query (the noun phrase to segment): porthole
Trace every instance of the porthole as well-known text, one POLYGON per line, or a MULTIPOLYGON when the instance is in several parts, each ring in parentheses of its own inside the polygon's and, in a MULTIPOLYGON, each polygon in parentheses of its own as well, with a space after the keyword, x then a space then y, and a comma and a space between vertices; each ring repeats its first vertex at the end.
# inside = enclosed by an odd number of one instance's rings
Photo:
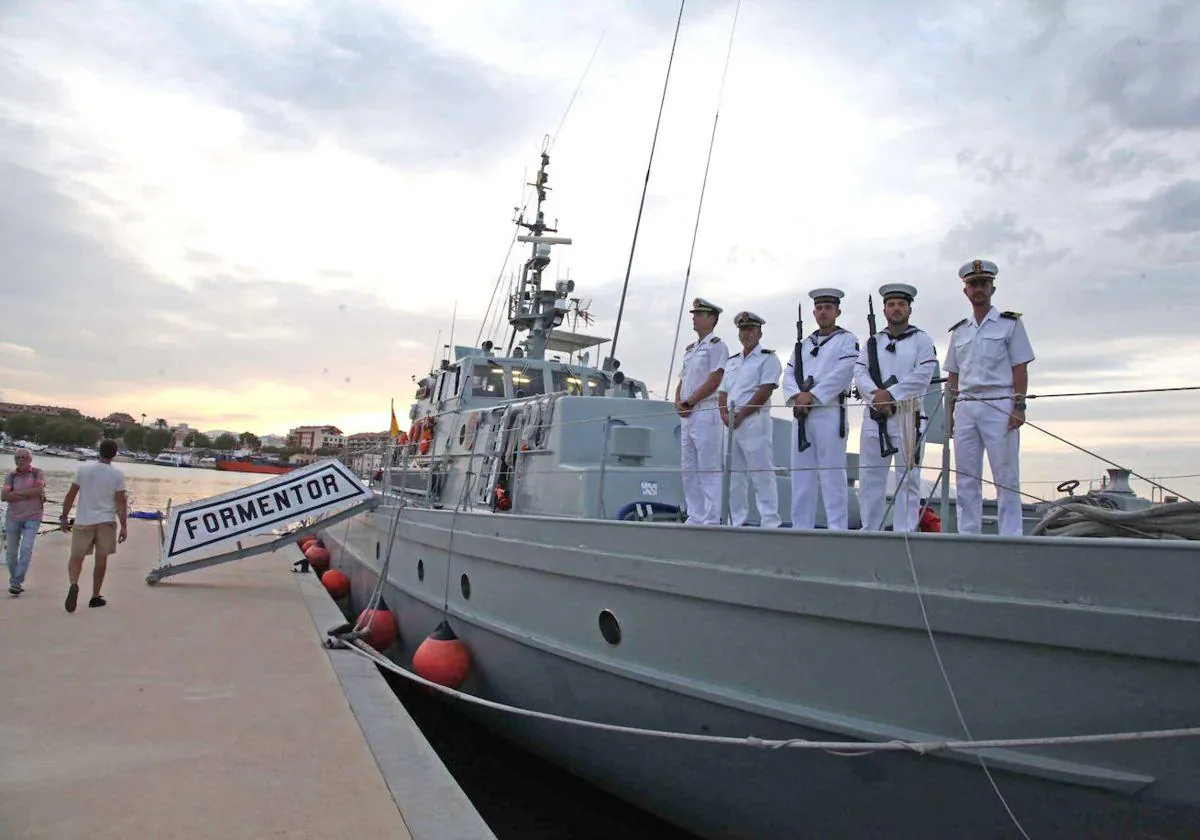
POLYGON ((377 541, 375 548, 375 557, 377 561, 380 557, 381 551, 380 542, 377 541))
POLYGON ((606 609, 600 612, 599 617, 599 626, 601 634, 608 643, 615 646, 619 644, 621 640, 621 629, 618 621, 614 614, 606 609))
POLYGON ((425 570, 424 566, 423 559, 419 559, 417 566, 417 575, 419 581, 423 581, 425 576, 425 570))
POLYGON ((464 599, 470 599, 470 581, 468 575, 464 573, 460 579, 460 588, 464 599))

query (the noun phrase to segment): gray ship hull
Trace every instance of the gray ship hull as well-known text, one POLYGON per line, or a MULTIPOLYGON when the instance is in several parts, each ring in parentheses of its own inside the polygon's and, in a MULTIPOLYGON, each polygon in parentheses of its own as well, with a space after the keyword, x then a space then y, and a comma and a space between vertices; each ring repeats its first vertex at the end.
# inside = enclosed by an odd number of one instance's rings
MULTIPOLYGON (((887 534, 771 531, 563 519, 407 508, 392 541, 384 598, 399 620, 401 641, 387 653, 406 668, 416 647, 446 615, 472 652, 472 673, 462 690, 518 707, 625 726, 735 737, 927 741, 966 738, 936 658, 912 576, 915 569, 938 650, 972 738, 990 739, 1155 730, 1194 726, 1200 689, 1200 554, 1194 544, 1083 540, 914 535, 887 534), (620 643, 606 642, 598 620, 605 609, 620 623, 620 643)), ((507 737, 660 816, 708 838, 1020 836, 976 759, 968 754, 883 753, 849 758, 807 749, 770 750, 609 733, 459 705, 507 737)), ((1185 838, 1200 835, 1200 740, 1174 739, 984 752, 998 787, 1019 821, 1033 836, 1185 838)), ((393 509, 386 506, 328 531, 336 564, 351 575, 353 610, 362 609, 388 554, 393 509)))

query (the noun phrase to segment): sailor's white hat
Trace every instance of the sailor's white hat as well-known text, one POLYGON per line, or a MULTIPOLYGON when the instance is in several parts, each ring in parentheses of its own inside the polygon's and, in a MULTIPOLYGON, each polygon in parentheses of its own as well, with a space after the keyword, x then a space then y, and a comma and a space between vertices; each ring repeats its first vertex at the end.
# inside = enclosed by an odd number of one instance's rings
POLYGON ((994 262, 977 259, 964 264, 960 269, 958 273, 961 279, 965 282, 975 279, 994 279, 998 273, 998 267, 994 262))
POLYGON ((898 282, 883 284, 879 289, 879 293, 885 302, 891 298, 901 298, 906 300, 910 303, 913 301, 917 293, 917 289, 912 285, 898 282))
POLYGON ((761 326, 765 324, 765 320, 760 316, 752 312, 746 311, 741 311, 734 317, 734 322, 737 327, 752 326, 761 326))
POLYGON ((724 310, 722 308, 701 297, 695 297, 692 303, 691 313, 708 313, 718 315, 724 310))
POLYGON ((826 287, 811 290, 808 295, 817 303, 828 302, 840 306, 841 299, 845 297, 845 293, 839 289, 826 287))

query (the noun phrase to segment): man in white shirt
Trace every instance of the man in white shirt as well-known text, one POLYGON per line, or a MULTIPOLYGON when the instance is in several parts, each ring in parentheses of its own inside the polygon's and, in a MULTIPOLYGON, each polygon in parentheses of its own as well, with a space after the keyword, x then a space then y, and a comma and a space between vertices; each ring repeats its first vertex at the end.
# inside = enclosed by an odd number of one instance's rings
POLYGON ((74 523, 70 528, 72 536, 68 568, 69 588, 65 603, 66 612, 75 612, 78 596, 78 583, 85 555, 95 548, 93 591, 88 607, 106 606, 101 590, 106 571, 108 556, 116 551, 116 546, 127 539, 127 510, 126 487, 123 473, 110 463, 117 452, 116 440, 106 439, 99 444, 99 461, 83 463, 76 471, 75 478, 64 499, 60 526, 67 531, 71 508, 78 497, 79 504, 74 523), (119 520, 119 534, 114 520, 119 520))
POLYGON ((782 370, 777 354, 760 345, 764 319, 754 313, 742 311, 734 318, 742 351, 729 358, 719 393, 720 416, 728 431, 732 452, 729 503, 731 525, 744 526, 749 513, 747 475, 754 488, 756 505, 760 518, 760 527, 775 528, 782 524, 778 512, 778 493, 773 461, 770 395, 778 385, 782 370))
POLYGON ((999 312, 991 303, 999 267, 987 260, 975 260, 960 267, 959 274, 964 283, 964 293, 972 303, 972 315, 951 327, 951 342, 945 365, 951 397, 950 429, 955 441, 957 532, 980 534, 982 507, 982 457, 986 449, 998 500, 999 534, 1019 537, 1023 532, 1019 479, 1019 427, 1024 423, 1028 382, 1027 364, 1036 358, 1018 312, 999 312))
POLYGON ((717 390, 721 383, 729 353, 725 344, 713 333, 722 309, 702 298, 696 297, 691 310, 697 340, 685 348, 680 379, 675 394, 675 408, 681 419, 681 460, 683 489, 688 513, 687 524, 715 525, 720 523, 721 509, 721 456, 723 429, 718 413, 717 390))
POLYGON ((863 530, 883 530, 886 513, 886 491, 888 471, 895 457, 896 489, 893 516, 893 531, 914 532, 919 524, 920 494, 919 446, 912 429, 906 431, 897 412, 898 404, 911 398, 921 398, 928 390, 936 368, 936 350, 929 335, 908 322, 917 288, 905 283, 889 283, 879 288, 887 327, 869 338, 861 350, 855 366, 855 383, 865 403, 859 446, 860 508, 863 530), (894 451, 884 454, 888 442, 894 451))
POLYGON ((844 292, 833 287, 810 290, 817 330, 797 344, 784 370, 782 386, 785 402, 793 411, 793 430, 791 450, 791 521, 793 530, 815 528, 819 484, 828 530, 848 529, 848 487, 846 470, 847 422, 845 400, 851 384, 858 347, 857 337, 836 324, 844 292), (808 444, 802 452, 799 447, 801 428, 808 444))

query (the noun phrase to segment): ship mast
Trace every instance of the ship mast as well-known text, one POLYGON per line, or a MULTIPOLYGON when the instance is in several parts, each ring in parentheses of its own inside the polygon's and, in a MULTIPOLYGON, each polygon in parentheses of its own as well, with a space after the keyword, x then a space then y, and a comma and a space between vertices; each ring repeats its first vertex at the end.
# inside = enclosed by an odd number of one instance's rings
POLYGON ((513 222, 528 232, 517 236, 518 241, 531 244, 530 256, 523 265, 520 282, 510 299, 509 310, 509 322, 515 331, 528 331, 528 336, 524 342, 526 357, 543 360, 551 331, 562 323, 569 307, 567 297, 574 289, 574 280, 558 280, 553 289, 542 289, 542 276, 550 261, 550 254, 552 245, 570 245, 571 238, 545 235, 558 231, 546 223, 542 207, 549 189, 547 170, 550 160, 548 154, 544 149, 541 154, 541 163, 533 183, 528 184, 536 190, 536 205, 533 221, 527 221, 522 211, 513 222))

